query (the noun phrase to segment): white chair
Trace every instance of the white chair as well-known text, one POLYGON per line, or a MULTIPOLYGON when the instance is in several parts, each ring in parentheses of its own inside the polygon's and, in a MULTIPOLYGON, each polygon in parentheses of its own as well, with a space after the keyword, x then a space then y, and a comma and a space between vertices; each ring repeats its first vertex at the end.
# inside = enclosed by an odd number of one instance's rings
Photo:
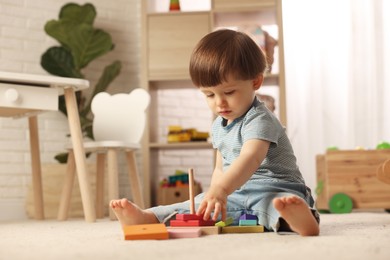
MULTIPOLYGON (((91 108, 94 115, 93 126, 94 141, 84 143, 85 152, 97 152, 96 193, 96 214, 98 218, 104 217, 104 175, 106 155, 107 155, 108 183, 108 200, 119 198, 118 165, 118 151, 125 151, 129 175, 130 185, 134 203, 144 209, 144 202, 135 159, 135 151, 140 148, 140 142, 145 128, 146 118, 146 110, 150 102, 150 96, 148 92, 143 89, 138 88, 127 94, 119 94, 111 95, 105 92, 98 93, 92 101, 91 108)), ((58 220, 67 220, 70 202, 75 173, 75 162, 73 148, 69 149, 68 166, 64 185, 61 197, 58 215, 58 220)), ((115 220, 115 216, 110 210, 110 218, 115 220)), ((82 194, 87 191, 80 190, 82 194)))

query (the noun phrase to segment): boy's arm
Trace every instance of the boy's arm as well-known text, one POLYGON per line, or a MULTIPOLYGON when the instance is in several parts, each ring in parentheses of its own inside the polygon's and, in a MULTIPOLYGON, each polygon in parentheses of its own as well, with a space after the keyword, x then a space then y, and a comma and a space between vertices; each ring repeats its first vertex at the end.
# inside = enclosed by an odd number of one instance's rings
POLYGON ((222 176, 223 172, 222 157, 219 151, 217 149, 216 151, 216 156, 215 167, 212 176, 210 186, 214 186, 212 185, 222 176))
POLYGON ((203 214, 207 220, 213 210, 214 212, 212 219, 216 220, 219 214, 222 214, 222 219, 226 219, 226 210, 227 196, 243 185, 259 167, 267 154, 269 148, 270 142, 262 140, 250 140, 245 142, 241 150, 239 157, 234 161, 226 172, 222 174, 222 159, 220 154, 218 151, 217 156, 216 167, 213 174, 210 188, 200 205, 197 212, 199 214, 203 214))

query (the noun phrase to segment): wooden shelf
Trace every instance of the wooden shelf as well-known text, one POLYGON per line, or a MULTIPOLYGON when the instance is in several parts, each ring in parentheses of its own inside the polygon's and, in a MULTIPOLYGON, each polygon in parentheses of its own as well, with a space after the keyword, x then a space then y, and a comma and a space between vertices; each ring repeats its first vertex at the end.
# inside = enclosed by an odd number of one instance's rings
MULTIPOLYGON (((184 85, 188 85, 194 88, 194 87, 191 82, 188 72, 186 75, 172 74, 166 75, 168 74, 162 74, 158 77, 149 77, 149 81, 151 85, 152 88, 174 89, 180 87, 179 83, 183 84, 184 85), (171 82, 175 82, 175 84, 168 84, 171 82), (158 83, 163 83, 161 84, 156 84, 158 83)), ((279 85, 279 74, 266 74, 264 80, 263 84, 264 86, 275 85, 279 85)))
POLYGON ((148 13, 148 16, 178 16, 191 14, 195 15, 200 14, 209 14, 209 11, 169 11, 165 12, 152 12, 148 13))
MULTIPOLYGON (((273 68, 275 73, 266 74, 264 79, 263 86, 272 88, 276 95, 279 119, 286 126, 285 91, 284 58, 283 45, 282 0, 211 0, 211 9, 207 11, 149 12, 154 3, 161 0, 142 1, 141 7, 142 13, 142 60, 141 81, 142 87, 152 94, 152 106, 149 112, 149 122, 152 128, 145 130, 144 144, 142 149, 145 195, 146 204, 150 207, 153 186, 157 183, 159 171, 158 151, 165 150, 182 150, 213 149, 211 142, 193 142, 177 143, 153 142, 153 140, 165 140, 155 135, 158 128, 155 122, 161 107, 158 102, 160 91, 182 89, 196 88, 191 81, 188 68, 190 56, 195 46, 201 38, 218 28, 235 28, 243 30, 249 26, 267 26, 273 30, 274 38, 278 41, 273 68)), ((172 118, 176 117, 173 112, 172 118)))
POLYGON ((182 80, 190 80, 190 77, 188 69, 180 70, 166 70, 160 69, 159 71, 155 72, 151 75, 149 77, 150 81, 163 81, 182 80))
POLYGON ((218 12, 238 12, 245 11, 262 10, 265 8, 275 8, 275 0, 239 0, 241 1, 233 0, 214 0, 213 7, 213 11, 218 12))
POLYGON ((183 142, 179 143, 150 143, 149 146, 152 149, 210 149, 212 148, 212 144, 209 142, 183 142))

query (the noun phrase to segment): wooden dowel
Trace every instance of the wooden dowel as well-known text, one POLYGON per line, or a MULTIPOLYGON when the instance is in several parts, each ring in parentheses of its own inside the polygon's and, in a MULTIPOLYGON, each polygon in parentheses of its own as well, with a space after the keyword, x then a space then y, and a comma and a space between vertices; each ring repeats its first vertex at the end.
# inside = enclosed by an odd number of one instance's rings
POLYGON ((191 169, 190 167, 188 171, 189 177, 189 192, 190 210, 190 214, 195 214, 195 210, 194 193, 194 175, 192 167, 191 169))

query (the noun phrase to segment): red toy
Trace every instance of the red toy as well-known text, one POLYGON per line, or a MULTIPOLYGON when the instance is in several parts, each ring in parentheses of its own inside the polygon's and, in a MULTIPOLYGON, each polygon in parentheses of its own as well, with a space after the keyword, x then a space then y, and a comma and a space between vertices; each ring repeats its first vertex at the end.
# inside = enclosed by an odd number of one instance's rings
POLYGON ((176 220, 171 220, 170 222, 170 226, 174 227, 199 226, 214 226, 216 221, 210 220, 205 221, 203 218, 203 215, 196 215, 195 213, 194 192, 193 193, 194 187, 194 177, 193 170, 191 167, 189 170, 189 186, 190 214, 177 214, 176 216, 176 220))

